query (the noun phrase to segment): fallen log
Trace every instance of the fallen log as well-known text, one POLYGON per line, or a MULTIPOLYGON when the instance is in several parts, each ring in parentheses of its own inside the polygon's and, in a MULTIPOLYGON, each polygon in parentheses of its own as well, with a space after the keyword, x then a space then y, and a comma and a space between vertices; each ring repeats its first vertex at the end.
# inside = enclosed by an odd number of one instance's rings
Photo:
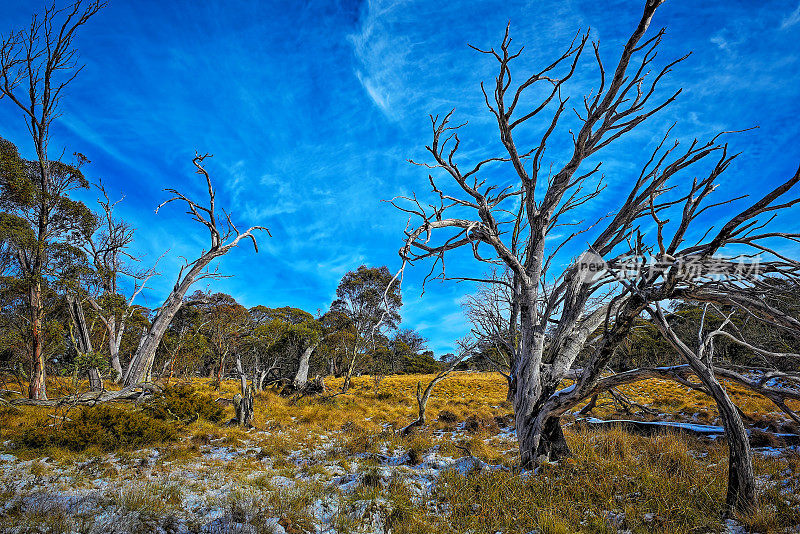
MULTIPOLYGON (((725 438, 725 431, 722 426, 666 421, 642 421, 622 419, 604 420, 591 417, 578 421, 590 427, 599 428, 619 427, 629 432, 645 435, 651 435, 669 431, 676 431, 700 437, 719 438, 725 438)), ((789 433, 775 433, 760 429, 747 429, 751 443, 756 439, 760 440, 762 435, 767 435, 786 445, 795 445, 800 444, 800 435, 789 433)))
POLYGON ((46 400, 22 398, 8 401, 10 405, 25 405, 49 407, 74 406, 93 406, 100 403, 109 402, 136 402, 151 394, 161 392, 161 388, 152 383, 139 383, 128 386, 116 391, 93 391, 80 394, 67 396, 56 399, 50 399, 46 400))

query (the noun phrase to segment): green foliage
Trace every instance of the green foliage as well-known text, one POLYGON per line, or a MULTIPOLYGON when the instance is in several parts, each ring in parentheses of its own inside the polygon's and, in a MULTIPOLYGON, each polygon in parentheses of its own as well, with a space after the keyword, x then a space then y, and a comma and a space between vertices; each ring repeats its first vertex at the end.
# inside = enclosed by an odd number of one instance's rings
POLYGON ((90 447, 95 447, 109 451, 121 448, 134 448, 174 439, 177 431, 175 425, 152 417, 137 410, 129 410, 103 405, 79 409, 75 414, 69 414, 62 426, 55 425, 51 426, 45 421, 38 422, 35 426, 22 429, 15 440, 18 445, 33 448, 40 448, 48 446, 56 446, 78 451, 82 451, 90 447))
POLYGON ((414 354, 406 357, 404 368, 405 372, 411 374, 426 374, 437 373, 441 370, 441 366, 439 362, 433 358, 433 354, 431 351, 427 351, 420 354, 414 354))
POLYGON ((353 323, 359 334, 364 335, 380 322, 386 328, 395 330, 400 321, 399 309, 403 305, 399 286, 386 266, 370 268, 362 264, 356 271, 348 272, 342 279, 336 291, 337 299, 331 305, 332 311, 340 312, 347 316, 353 323), (386 292, 391 283, 391 291, 386 292))
POLYGON ((201 419, 214 423, 220 423, 224 417, 224 409, 209 395, 200 394, 191 384, 183 383, 167 387, 144 407, 144 411, 150 416, 161 420, 172 421, 176 420, 187 423, 201 419))
POLYGON ((98 368, 101 372, 109 367, 108 361, 101 353, 95 352, 91 352, 89 353, 79 353, 70 364, 65 371, 68 373, 80 373, 92 368, 98 368))

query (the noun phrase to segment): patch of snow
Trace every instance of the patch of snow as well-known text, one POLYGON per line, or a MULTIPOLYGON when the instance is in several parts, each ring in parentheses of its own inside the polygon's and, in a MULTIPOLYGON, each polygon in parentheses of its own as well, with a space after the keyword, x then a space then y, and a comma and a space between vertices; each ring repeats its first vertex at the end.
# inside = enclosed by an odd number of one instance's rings
POLYGON ((724 434, 725 430, 722 426, 706 425, 688 423, 661 421, 650 421, 618 420, 603 420, 591 417, 585 420, 591 424, 629 424, 639 426, 652 426, 670 428, 676 428, 703 434, 724 434))
POLYGON ((746 528, 742 524, 738 522, 733 519, 727 519, 724 523, 725 530, 724 531, 725 534, 746 534, 747 532, 746 528))

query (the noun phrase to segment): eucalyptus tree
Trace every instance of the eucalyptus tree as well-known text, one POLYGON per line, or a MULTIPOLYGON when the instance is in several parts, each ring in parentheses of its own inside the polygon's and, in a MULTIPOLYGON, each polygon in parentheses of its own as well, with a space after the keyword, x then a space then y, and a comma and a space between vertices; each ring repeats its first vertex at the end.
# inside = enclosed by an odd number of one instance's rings
POLYGON ((250 324, 248 310, 240 304, 230 295, 223 293, 205 293, 197 291, 191 295, 190 299, 194 304, 195 309, 199 310, 202 323, 200 330, 207 339, 212 350, 212 369, 216 369, 215 387, 218 389, 221 381, 225 374, 225 368, 229 358, 238 354, 243 344, 243 339, 248 333, 250 324))
MULTIPOLYGON (((479 263, 509 269, 509 280, 486 280, 506 286, 519 310, 511 373, 516 384, 514 406, 521 467, 530 468, 542 458, 557 458, 569 453, 559 418, 601 386, 606 365, 645 309, 654 302, 686 299, 742 302, 753 313, 768 315, 773 312, 750 296, 755 280, 742 275, 721 282, 708 275, 710 271, 734 274, 741 258, 761 253, 760 273, 794 277, 797 265, 780 254, 781 243, 799 236, 774 230, 772 218, 790 209, 799 199, 786 197, 800 179, 800 171, 737 209, 731 203, 742 199, 719 196, 724 189, 719 179, 735 158, 717 134, 706 141, 693 140, 686 146, 669 141, 671 127, 652 148, 640 148, 641 166, 623 185, 627 193, 605 194, 599 158, 608 148, 676 100, 681 90, 662 95, 658 84, 686 55, 656 67, 654 61, 665 30, 644 37, 662 0, 647 0, 635 27, 622 45, 616 65, 608 71, 598 46, 587 33, 579 34, 553 61, 512 85, 511 67, 523 51, 513 51, 508 31, 498 47, 479 51, 497 65, 498 73, 490 90, 481 84, 486 106, 497 125, 502 152, 468 164, 461 152, 461 128, 450 123, 454 113, 431 117, 432 141, 426 148, 432 160, 422 164, 437 174, 429 177, 434 199, 426 200, 416 195, 392 202, 411 217, 400 252, 405 266, 431 257, 440 268, 451 251, 465 247, 479 263), (587 50, 597 79, 593 90, 568 110, 568 88, 587 50), (560 384, 582 351, 589 353, 573 387, 561 389, 560 384), (561 133, 567 133, 568 153, 551 157, 545 149, 561 133), (562 252, 577 246, 577 237, 589 244, 575 262, 565 262, 562 252), (714 209, 722 224, 708 229, 703 215, 714 209), (626 275, 630 258, 647 262, 648 267, 626 275), (583 222, 593 206, 602 206, 596 219, 583 222), (562 131, 567 113, 571 118, 569 133, 562 131), (734 246, 740 257, 723 256, 734 246), (485 172, 494 165, 508 171, 485 172), (513 183, 497 177, 514 175, 513 183)), ((451 272, 445 277, 477 280, 466 273, 454 277, 451 272)), ((779 318, 787 328, 795 324, 783 317, 779 318)))
POLYGON ((256 391, 261 391, 267 378, 271 375, 278 375, 286 366, 279 353, 274 350, 276 346, 286 333, 289 325, 281 319, 276 317, 273 309, 263 305, 258 305, 249 310, 251 325, 250 333, 245 340, 252 362, 254 387, 256 391))
POLYGON ((213 187, 210 175, 204 166, 204 161, 211 156, 196 154, 192 161, 197 173, 204 177, 208 195, 208 204, 198 203, 174 188, 165 189, 174 196, 158 206, 157 211, 164 206, 173 202, 180 202, 184 204, 192 220, 201 224, 208 230, 209 238, 208 248, 201 251, 191 263, 187 259, 180 269, 173 289, 156 312, 152 322, 140 345, 133 356, 124 376, 124 382, 127 387, 149 381, 157 349, 173 318, 184 302, 184 297, 193 284, 204 279, 218 278, 221 274, 216 270, 208 270, 209 265, 216 259, 228 253, 243 240, 251 240, 256 253, 258 250, 255 232, 266 229, 258 225, 241 232, 224 211, 224 219, 220 221, 216 203, 216 194, 213 187))
POLYGON ((134 229, 131 225, 115 216, 114 211, 123 198, 113 202, 101 181, 94 185, 100 195, 97 201, 99 209, 95 224, 85 229, 80 245, 88 257, 91 268, 86 279, 91 288, 87 300, 106 329, 109 363, 114 373, 114 381, 121 380, 123 372, 120 357, 120 350, 128 321, 135 310, 133 304, 138 295, 143 291, 148 280, 156 274, 155 268, 142 269, 135 266, 141 260, 131 252, 134 236, 134 229), (125 294, 124 285, 130 285, 129 291, 125 294))
POLYGON ((288 349, 292 363, 292 367, 296 369, 292 381, 292 387, 296 390, 303 390, 307 384, 311 357, 313 353, 325 338, 325 334, 320 320, 309 313, 296 308, 285 307, 276 309, 279 314, 275 317, 287 324, 283 337, 284 346, 288 349))
POLYGON ((23 336, 29 349, 30 370, 28 395, 32 399, 46 399, 45 372, 48 310, 56 297, 54 293, 61 283, 73 278, 85 259, 76 245, 79 236, 94 223, 94 215, 85 205, 69 196, 76 190, 89 186, 80 169, 81 159, 74 166, 53 160, 48 162, 46 188, 42 188, 39 162, 24 160, 12 143, 0 137, 0 234, 0 254, 6 267, 3 281, 8 294, 15 291, 20 298, 23 336))
POLYGON ((28 28, 16 31, 12 30, 0 41, 0 100, 7 100, 22 113, 33 142, 36 160, 23 187, 16 198, 19 218, 25 219, 25 253, 19 255, 19 267, 26 279, 33 349, 29 394, 32 399, 46 399, 45 374, 41 332, 44 313, 42 295, 49 261, 48 245, 59 232, 63 231, 63 214, 71 208, 66 200, 68 192, 76 187, 85 187, 85 181, 76 168, 54 160, 49 156, 50 126, 59 117, 61 99, 66 89, 83 68, 78 62, 78 53, 75 42, 79 29, 106 5, 99 1, 83 2, 79 0, 65 8, 48 7, 41 15, 35 13, 28 28))
POLYGON ((388 357, 388 369, 390 373, 407 372, 406 368, 409 361, 416 356, 427 349, 428 340, 415 330, 407 328, 401 328, 396 332, 392 338, 388 340, 386 354, 388 357))
POLYGON ((345 358, 345 377, 342 388, 343 393, 348 390, 353 372, 358 362, 362 359, 375 347, 376 335, 388 330, 396 329, 400 321, 399 309, 403 305, 399 285, 393 284, 394 279, 387 267, 369 267, 362 265, 357 270, 348 272, 342 279, 336 291, 337 298, 331 305, 332 317, 339 317, 338 336, 343 343, 345 358))

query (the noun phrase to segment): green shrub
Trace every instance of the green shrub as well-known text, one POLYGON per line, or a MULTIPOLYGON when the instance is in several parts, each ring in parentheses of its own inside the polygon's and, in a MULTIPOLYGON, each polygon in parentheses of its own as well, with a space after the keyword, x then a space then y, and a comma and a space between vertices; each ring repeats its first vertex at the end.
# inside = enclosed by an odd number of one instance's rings
POLYGON ((69 415, 62 425, 50 425, 45 421, 21 430, 15 440, 20 445, 33 448, 40 448, 48 446, 58 446, 77 451, 81 451, 93 446, 105 450, 114 450, 120 448, 133 448, 174 439, 177 432, 175 425, 151 417, 138 410, 128 410, 101 405, 95 407, 83 408, 69 415))
POLYGON ((144 408, 145 412, 153 417, 163 420, 172 421, 178 420, 184 423, 189 423, 201 419, 214 423, 220 423, 224 418, 224 409, 211 396, 198 393, 191 384, 178 384, 165 387, 162 392, 156 395, 144 408))

